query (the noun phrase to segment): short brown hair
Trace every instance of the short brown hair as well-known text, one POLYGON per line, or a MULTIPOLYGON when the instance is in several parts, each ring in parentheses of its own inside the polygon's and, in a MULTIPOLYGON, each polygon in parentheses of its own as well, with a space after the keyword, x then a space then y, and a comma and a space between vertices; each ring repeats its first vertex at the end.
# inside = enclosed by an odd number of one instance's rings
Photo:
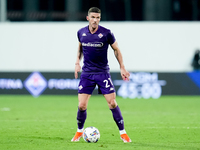
POLYGON ((95 7, 91 7, 88 11, 88 16, 91 12, 96 13, 101 13, 101 10, 99 8, 95 7))

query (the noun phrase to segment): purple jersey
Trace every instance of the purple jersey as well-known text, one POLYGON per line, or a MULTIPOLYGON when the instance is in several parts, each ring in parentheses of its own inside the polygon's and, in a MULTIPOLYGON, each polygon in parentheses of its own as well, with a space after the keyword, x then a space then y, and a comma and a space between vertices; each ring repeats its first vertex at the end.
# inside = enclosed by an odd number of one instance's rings
POLYGON ((114 36, 109 29, 107 29, 99 25, 98 28, 98 30, 93 34, 91 34, 89 30, 89 26, 87 26, 83 28, 80 29, 77 34, 79 41, 82 45, 83 54, 84 58, 84 65, 82 69, 84 71, 81 73, 85 74, 90 73, 96 74, 97 73, 102 73, 109 72, 109 69, 107 56, 107 52, 109 44, 111 45, 115 42, 115 38, 114 36))

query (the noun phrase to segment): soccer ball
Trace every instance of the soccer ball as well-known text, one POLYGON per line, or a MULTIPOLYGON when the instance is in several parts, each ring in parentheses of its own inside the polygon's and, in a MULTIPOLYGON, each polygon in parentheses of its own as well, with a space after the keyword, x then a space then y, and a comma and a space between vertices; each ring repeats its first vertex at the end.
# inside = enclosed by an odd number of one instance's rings
POLYGON ((97 128, 90 126, 92 127, 88 127, 84 130, 83 135, 83 139, 87 142, 92 143, 96 143, 100 138, 100 133, 98 129, 97 128))

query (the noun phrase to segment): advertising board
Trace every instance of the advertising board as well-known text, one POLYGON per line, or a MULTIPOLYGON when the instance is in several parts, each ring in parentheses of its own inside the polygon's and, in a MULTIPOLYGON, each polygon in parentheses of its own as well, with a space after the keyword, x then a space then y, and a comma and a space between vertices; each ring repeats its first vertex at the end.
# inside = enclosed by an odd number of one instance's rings
MULTIPOLYGON (((116 90, 116 94, 121 97, 134 99, 135 98, 143 98, 147 99, 151 98, 156 99, 163 95, 200 95, 200 72, 175 73, 139 72, 130 72, 130 81, 124 81, 122 80, 119 72, 112 72, 111 74, 112 80, 116 90)), ((74 79, 74 72, 0 72, 0 94, 19 95, 28 95, 30 94, 36 97, 43 95, 76 95, 78 90, 78 86, 80 79, 74 79)), ((97 87, 92 94, 97 95, 97 87)))

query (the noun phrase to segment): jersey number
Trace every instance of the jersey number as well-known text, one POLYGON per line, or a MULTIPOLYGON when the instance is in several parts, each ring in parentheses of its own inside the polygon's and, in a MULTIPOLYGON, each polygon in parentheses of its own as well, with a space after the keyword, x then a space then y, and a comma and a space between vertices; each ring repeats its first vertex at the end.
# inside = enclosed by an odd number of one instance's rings
POLYGON ((109 82, 110 81, 111 84, 113 85, 112 80, 109 77, 108 80, 104 80, 103 82, 105 82, 106 84, 105 86, 107 88, 110 87, 109 82), (109 80, 109 81, 108 80, 109 80))

